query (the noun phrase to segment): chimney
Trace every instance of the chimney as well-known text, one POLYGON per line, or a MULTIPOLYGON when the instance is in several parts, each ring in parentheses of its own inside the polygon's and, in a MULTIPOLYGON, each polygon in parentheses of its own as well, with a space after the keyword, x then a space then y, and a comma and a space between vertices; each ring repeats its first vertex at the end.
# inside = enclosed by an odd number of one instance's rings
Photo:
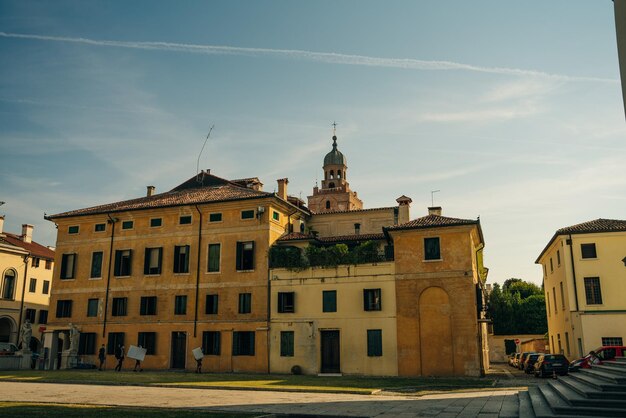
POLYGON ((278 186, 278 197, 279 197, 284 200, 287 200, 287 192, 288 178, 282 178, 284 179, 279 179, 277 180, 278 186))
POLYGON ((397 219, 398 224, 402 224, 410 221, 410 204, 412 201, 412 199, 404 195, 403 195, 395 200, 399 204, 398 213, 398 221, 397 219))
POLYGON ((436 207, 428 207, 428 211, 429 215, 434 215, 441 216, 442 211, 442 207, 438 206, 436 207))
POLYGON ((21 239, 26 243, 31 243, 32 239, 33 225, 26 224, 22 224, 22 234, 21 239))
POLYGON ((155 191, 155 186, 147 186, 147 195, 145 196, 149 197, 153 196, 155 191))
POLYGON ((5 218, 5 216, 4 215, 0 215, 0 234, 3 234, 3 226, 5 218))

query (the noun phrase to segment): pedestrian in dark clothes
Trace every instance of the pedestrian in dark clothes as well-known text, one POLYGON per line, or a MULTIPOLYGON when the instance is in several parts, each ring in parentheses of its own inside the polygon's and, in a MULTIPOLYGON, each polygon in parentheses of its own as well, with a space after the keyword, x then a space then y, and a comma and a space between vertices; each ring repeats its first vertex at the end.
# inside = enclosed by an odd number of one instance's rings
POLYGON ((116 371, 121 371, 123 362, 125 353, 124 355, 125 348, 124 346, 120 344, 116 350, 115 355, 115 356, 118 361, 118 363, 115 368, 116 371))
MULTIPOLYGON (((138 359, 134 359, 136 360, 134 368, 134 370, 132 371, 137 372, 139 368, 140 373, 141 372, 144 370, 141 367, 141 361, 138 359)), ((140 346, 139 344, 138 348, 142 348, 141 344, 140 346)))
POLYGON ((196 373, 201 373, 202 365, 202 358, 198 359, 196 359, 197 364, 196 373))
POLYGON ((99 366, 99 370, 102 371, 103 370, 103 366, 106 359, 105 346, 103 343, 99 350, 98 354, 99 362, 100 362, 99 366))

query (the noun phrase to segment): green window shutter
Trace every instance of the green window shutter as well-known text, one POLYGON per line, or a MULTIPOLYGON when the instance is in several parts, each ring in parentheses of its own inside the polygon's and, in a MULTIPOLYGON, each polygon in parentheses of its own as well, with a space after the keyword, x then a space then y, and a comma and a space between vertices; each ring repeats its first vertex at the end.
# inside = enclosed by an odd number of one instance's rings
POLYGON ((281 352, 280 355, 286 357, 294 357, 294 331, 282 331, 281 334, 281 344, 280 348, 281 352))
POLYGON ((120 276, 121 274, 121 262, 122 252, 118 250, 115 253, 115 262, 114 275, 116 276, 120 276))
POLYGON ((220 272, 220 244, 209 244, 209 249, 208 272, 220 272))
POLYGON ((336 295, 336 291, 323 291, 323 312, 336 312, 337 310, 336 295))
POLYGON ((242 270, 242 259, 243 243, 241 242, 237 242, 236 247, 236 270, 242 270))
POLYGON ((146 248, 145 247, 144 266, 144 275, 148 275, 149 274, 150 254, 150 250, 152 249, 146 248))
POLYGON ((382 356, 382 330, 367 330, 367 356, 382 356))

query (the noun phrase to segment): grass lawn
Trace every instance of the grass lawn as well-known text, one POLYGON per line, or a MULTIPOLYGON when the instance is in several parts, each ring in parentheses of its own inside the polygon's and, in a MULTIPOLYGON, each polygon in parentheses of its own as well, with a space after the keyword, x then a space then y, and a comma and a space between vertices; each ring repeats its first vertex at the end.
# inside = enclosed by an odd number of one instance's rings
POLYGON ((3 418, 46 417, 70 417, 111 418, 123 416, 126 418, 138 418, 147 416, 161 418, 186 418, 199 417, 222 418, 252 418, 261 416, 264 414, 238 413, 231 413, 213 412, 205 410, 193 410, 158 408, 160 409, 148 408, 104 407, 96 406, 80 405, 41 404, 33 403, 0 402, 0 414, 3 418))
POLYGON ((210 373, 198 374, 189 372, 149 371, 137 373, 130 371, 116 372, 112 371, 80 370, 42 371, 28 370, 0 371, 0 381, 22 381, 87 384, 166 386, 201 388, 253 389, 258 390, 284 390, 318 392, 353 393, 369 394, 378 390, 417 392, 447 391, 465 389, 473 390, 493 387, 494 379, 488 378, 428 378, 370 377, 348 376, 335 377, 255 374, 216 374, 210 373))

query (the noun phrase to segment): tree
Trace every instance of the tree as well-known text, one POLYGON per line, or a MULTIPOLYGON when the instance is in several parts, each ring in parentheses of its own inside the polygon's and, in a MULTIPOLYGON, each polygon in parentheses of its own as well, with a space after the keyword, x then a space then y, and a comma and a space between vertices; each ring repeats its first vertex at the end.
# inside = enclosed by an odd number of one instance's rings
POLYGON ((487 316, 492 319, 494 334, 500 335, 523 334, 542 334, 547 332, 547 323, 545 305, 545 297, 542 290, 534 284, 515 278, 506 280, 501 288, 499 284, 495 284, 488 298, 487 309, 487 316))

